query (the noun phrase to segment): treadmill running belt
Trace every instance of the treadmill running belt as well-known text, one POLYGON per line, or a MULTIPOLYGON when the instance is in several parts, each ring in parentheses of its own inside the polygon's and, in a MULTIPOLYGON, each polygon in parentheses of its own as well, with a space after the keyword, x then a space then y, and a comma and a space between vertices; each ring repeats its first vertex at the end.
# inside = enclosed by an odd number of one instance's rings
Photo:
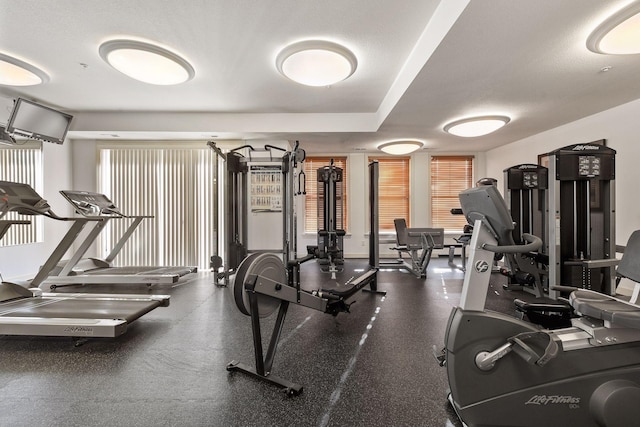
POLYGON ((162 275, 176 275, 180 277, 190 273, 194 272, 194 268, 190 267, 168 267, 146 266, 130 266, 128 267, 112 267, 104 269, 96 269, 83 272, 82 275, 162 275))
POLYGON ((161 301, 110 300, 92 300, 61 298, 27 298, 0 306, 0 317, 29 317, 52 318, 82 318, 105 319, 121 319, 130 323, 161 305, 161 301))

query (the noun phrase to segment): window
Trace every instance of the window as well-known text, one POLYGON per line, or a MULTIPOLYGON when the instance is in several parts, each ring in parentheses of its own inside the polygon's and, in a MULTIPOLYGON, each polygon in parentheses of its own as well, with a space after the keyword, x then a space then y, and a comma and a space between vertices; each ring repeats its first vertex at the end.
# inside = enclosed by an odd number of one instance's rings
POLYGON ((460 192, 473 186, 473 156, 433 156, 431 159, 431 218, 433 227, 440 227, 449 230, 461 231, 467 222, 463 215, 451 215, 451 208, 459 208, 460 204, 458 196, 460 192))
POLYGON ((343 170, 342 195, 338 194, 338 199, 342 198, 342 212, 338 212, 337 224, 341 223, 344 230, 348 230, 347 217, 347 157, 307 157, 303 163, 306 180, 305 213, 304 233, 317 233, 319 226, 318 222, 323 220, 322 216, 322 212, 318 213, 318 193, 317 170, 322 167, 330 165, 332 158, 335 166, 343 170))
MULTIPOLYGON (((0 146, 0 180, 29 184, 42 196, 42 145, 38 142, 28 142, 22 145, 6 146, 0 146)), ((3 218, 7 220, 26 219, 31 221, 31 225, 22 225, 12 226, 0 242, 0 246, 6 246, 39 242, 43 240, 42 227, 43 218, 39 216, 20 216, 12 211, 3 218)))
POLYGON ((369 157, 369 162, 377 160, 379 164, 379 226, 381 232, 395 232, 394 219, 403 217, 410 226, 410 188, 409 157, 369 157))
MULTIPOLYGON (((153 219, 145 219, 115 260, 116 265, 182 265, 208 268, 210 255, 216 252, 216 176, 215 153, 205 146, 187 147, 169 144, 125 147, 113 144, 104 144, 99 148, 100 158, 99 191, 107 195, 126 215, 154 215, 153 219)), ((99 238, 99 256, 106 256, 132 220, 111 220, 99 238)))

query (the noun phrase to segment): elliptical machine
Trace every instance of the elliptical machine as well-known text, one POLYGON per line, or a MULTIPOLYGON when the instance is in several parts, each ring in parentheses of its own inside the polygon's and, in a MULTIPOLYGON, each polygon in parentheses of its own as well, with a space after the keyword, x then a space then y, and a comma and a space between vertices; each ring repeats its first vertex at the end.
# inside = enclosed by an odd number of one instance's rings
MULTIPOLYGON (((468 221, 474 225, 467 271, 465 275, 460 305, 453 309, 448 322, 444 348, 437 356, 441 366, 446 366, 450 389, 449 400, 464 425, 519 426, 563 425, 596 426, 628 426, 637 423, 637 406, 640 400, 640 307, 591 290, 577 290, 570 295, 570 303, 577 314, 569 328, 547 330, 507 315, 484 310, 494 253, 519 253, 537 250, 543 242, 530 234, 523 234, 524 245, 516 245, 513 240, 513 223, 506 204, 495 187, 487 186, 466 190, 460 194, 461 206, 468 221)), ((630 279, 640 281, 640 273, 630 279)))

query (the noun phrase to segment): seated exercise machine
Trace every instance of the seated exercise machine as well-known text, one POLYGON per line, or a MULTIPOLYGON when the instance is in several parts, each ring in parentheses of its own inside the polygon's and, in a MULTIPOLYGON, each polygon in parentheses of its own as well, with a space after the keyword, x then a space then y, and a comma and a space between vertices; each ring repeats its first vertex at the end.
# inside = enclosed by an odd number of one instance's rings
MULTIPOLYGON (((227 371, 240 371, 283 388, 287 395, 297 395, 303 391, 302 386, 271 374, 271 370, 286 314, 290 303, 297 304, 333 315, 343 312, 348 312, 357 293, 368 285, 373 293, 386 294, 377 290, 378 237, 378 201, 377 197, 378 163, 373 161, 369 166, 370 183, 371 229, 369 263, 369 269, 360 276, 336 289, 324 288, 309 290, 302 288, 300 281, 300 264, 315 258, 316 254, 314 250, 302 258, 289 257, 284 263, 279 255, 272 253, 254 253, 245 258, 239 266, 233 279, 233 292, 236 306, 242 313, 251 317, 254 346, 255 368, 236 361, 229 362, 227 371), (270 316, 277 308, 278 313, 266 355, 263 352, 260 318, 270 316)), ((297 155, 291 155, 289 159, 291 170, 295 169, 297 155)), ((285 185, 291 185, 293 173, 290 178, 285 185)), ((287 218, 296 218, 293 211, 287 218)))
MULTIPOLYGON (((77 236, 87 224, 99 220, 87 218, 65 218, 57 216, 46 201, 29 185, 5 181, 0 181, 0 219, 12 211, 24 215, 42 215, 58 221, 67 221, 72 223, 70 229, 49 258, 40 269, 36 276, 25 285, 3 281, 0 285, 0 335, 21 335, 91 337, 116 337, 125 333, 129 324, 157 307, 168 307, 170 298, 166 295, 99 294, 64 293, 60 294, 43 292, 38 288, 56 265, 77 236)), ((16 223, 22 224, 29 221, 4 221, 0 222, 0 230, 6 231, 8 227, 16 223)))
POLYGON ((390 249, 398 251, 399 259, 395 262, 381 262, 381 267, 386 268, 395 268, 404 269, 419 278, 425 278, 427 274, 427 270, 434 249, 442 249, 444 246, 444 228, 408 228, 404 218, 396 218, 394 223, 396 234, 396 246, 390 249), (403 254, 409 255, 408 262, 403 258, 403 254))
POLYGON ((197 271, 197 267, 187 266, 138 266, 114 267, 113 262, 131 236, 143 220, 154 217, 141 215, 131 216, 123 214, 117 206, 104 194, 85 191, 59 191, 62 195, 74 208, 76 212, 85 218, 95 220, 93 227, 69 260, 61 261, 44 281, 52 290, 57 287, 87 284, 173 284, 178 282, 181 277, 197 271), (107 224, 112 219, 133 220, 106 258, 82 258, 107 224))
MULTIPOLYGON (((521 426, 563 425, 590 426, 628 426, 637 424, 637 408, 640 396, 640 307, 595 291, 580 289, 571 293, 569 301, 576 313, 571 327, 547 331, 535 325, 501 313, 487 311, 485 307, 491 272, 491 264, 495 253, 518 253, 538 250, 543 241, 529 234, 522 234, 524 244, 514 244, 513 233, 514 226, 506 204, 495 187, 479 187, 460 193, 461 205, 468 221, 474 224, 468 267, 463 284, 460 305, 452 310, 445 335, 445 347, 437 356, 441 365, 446 366, 450 389, 449 400, 464 425, 521 426)), ((640 267, 626 273, 635 281, 640 281, 640 267)))

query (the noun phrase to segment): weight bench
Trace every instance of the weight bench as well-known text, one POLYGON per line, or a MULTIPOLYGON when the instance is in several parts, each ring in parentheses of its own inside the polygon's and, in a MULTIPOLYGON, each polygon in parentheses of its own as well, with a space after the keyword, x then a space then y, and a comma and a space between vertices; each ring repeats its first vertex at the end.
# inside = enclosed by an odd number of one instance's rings
POLYGON ((394 219, 394 224, 396 231, 396 246, 390 249, 397 251, 399 256, 398 263, 394 265, 385 265, 385 267, 394 267, 406 269, 417 277, 422 278, 426 277, 426 271, 434 249, 440 249, 444 248, 444 228, 408 228, 405 219, 400 219, 394 219), (409 254, 409 259, 405 260, 402 254, 409 254))

